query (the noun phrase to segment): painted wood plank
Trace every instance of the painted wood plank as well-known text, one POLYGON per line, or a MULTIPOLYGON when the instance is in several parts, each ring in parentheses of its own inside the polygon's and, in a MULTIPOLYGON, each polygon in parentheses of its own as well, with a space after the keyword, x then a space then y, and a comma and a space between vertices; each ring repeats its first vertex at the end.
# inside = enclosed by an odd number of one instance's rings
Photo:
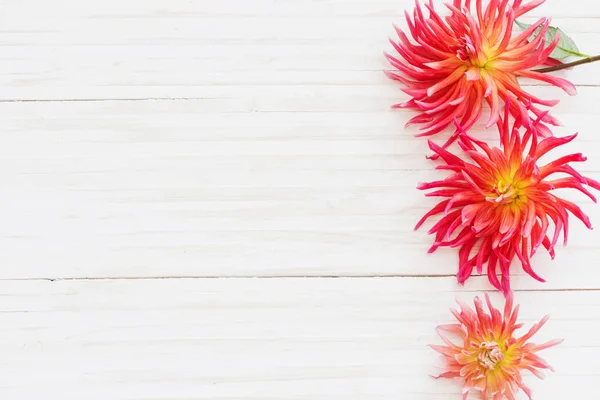
MULTIPOLYGON (((0 395, 16 400, 45 397, 49 393, 60 393, 61 399, 233 399, 396 399, 439 400, 460 397, 460 387, 453 381, 434 381, 427 374, 436 373, 437 356, 427 345, 440 342, 434 331, 436 325, 453 321, 448 308, 455 308, 454 298, 472 302, 474 292, 455 292, 454 282, 447 278, 397 279, 224 279, 42 282, 38 281, 0 281, 0 349, 3 355, 0 364, 0 395)), ((599 292, 526 292, 516 293, 521 306, 521 319, 528 327, 548 312, 552 318, 535 338, 537 342, 563 337, 568 339, 558 347, 545 351, 543 355, 556 370, 543 382, 526 373, 525 379, 538 398, 565 398, 574 388, 592 393, 598 373, 600 350, 596 327, 600 321, 599 292)), ((503 303, 495 292, 492 297, 499 307, 503 303)))
MULTIPOLYGON (((412 1, 378 2, 361 1, 307 2, 297 1, 231 2, 215 5, 211 1, 147 2, 135 7, 122 1, 108 1, 100 7, 84 7, 72 0, 60 4, 42 3, 35 7, 28 2, 5 2, 3 10, 4 20, 0 19, 0 81, 3 88, 0 99, 103 99, 205 97, 206 86, 223 85, 377 85, 392 86, 380 70, 389 67, 381 52, 393 50, 386 39, 393 34, 392 23, 405 26, 400 17, 405 7, 412 7, 412 1), (355 14, 343 16, 338 11, 357 9, 355 14), (212 15, 219 10, 230 10, 229 14, 212 15)), ((582 14, 585 18, 560 18, 589 4, 581 0, 567 10, 556 1, 548 1, 544 12, 555 17, 554 22, 572 35, 583 51, 594 53, 600 34, 593 12, 582 14)), ((600 85, 595 64, 561 74, 579 85, 600 85)), ((523 22, 533 22, 534 14, 523 22)))
MULTIPOLYGON (((417 220, 436 202, 415 189, 418 182, 439 179, 445 175, 431 170, 437 164, 426 160, 426 142, 398 129, 410 114, 393 112, 386 106, 392 98, 379 98, 376 91, 366 93, 329 87, 284 91, 253 92, 252 88, 215 92, 213 99, 178 101, 38 102, 1 104, 0 191, 0 252, 4 260, 0 278, 188 276, 446 275, 455 273, 456 254, 452 249, 429 256, 426 251, 433 241, 424 230, 412 232, 417 220), (348 113, 342 110, 357 101, 366 105, 365 113, 351 106, 348 113), (239 108, 254 103, 256 112, 239 112, 239 108), (355 93, 349 101, 344 94, 355 93)), ((590 283, 569 281, 573 259, 582 260, 578 270, 589 270, 583 260, 598 256, 598 234, 573 221, 569 247, 558 249, 558 259, 551 263, 544 255, 539 255, 539 273, 551 280, 587 287, 590 283)), ((593 120, 600 97, 599 89, 584 88, 580 96, 582 107, 576 109, 572 100, 558 106, 556 116, 574 123, 593 120)), ((586 127, 580 141, 557 153, 580 151, 582 142, 590 160, 579 169, 600 180, 599 141, 586 127)), ((600 221, 600 208, 580 194, 566 192, 564 196, 581 204, 597 226, 600 221)))
MULTIPOLYGON (((168 2, 161 0, 148 0, 143 2, 107 0, 90 7, 76 0, 65 0, 53 6, 38 0, 22 0, 20 1, 6 1, 1 5, 5 11, 11 11, 10 18, 5 17, 6 23, 12 23, 11 27, 18 27, 14 19, 28 15, 41 19, 44 15, 67 19, 128 19, 143 18, 147 19, 178 18, 252 17, 261 16, 284 17, 320 17, 324 16, 347 17, 385 17, 395 14, 401 14, 405 8, 413 9, 413 0, 252 0, 251 2, 242 0, 222 0, 218 2, 203 0, 172 0, 168 2)), ((529 13, 533 17, 551 16, 571 18, 576 17, 580 19, 600 17, 594 0, 578 0, 570 2, 568 7, 556 0, 549 0, 529 13)), ((443 9, 443 2, 435 2, 437 8, 443 9)))

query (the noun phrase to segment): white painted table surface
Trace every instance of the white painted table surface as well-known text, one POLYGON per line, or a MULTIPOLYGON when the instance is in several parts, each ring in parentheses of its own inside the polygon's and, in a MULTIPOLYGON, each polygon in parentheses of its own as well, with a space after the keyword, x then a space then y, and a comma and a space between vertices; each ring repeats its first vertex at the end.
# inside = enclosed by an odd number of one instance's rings
MULTIPOLYGON (((415 189, 416 183, 436 177, 424 142, 402 128, 412 111, 393 111, 388 106, 407 97, 381 72, 387 65, 382 55, 405 8, 413 8, 409 0, 0 0, 0 399, 139 399, 448 400, 460 398, 458 383, 429 378, 438 357, 425 345, 437 342, 434 326, 450 321, 455 297, 468 301, 490 287, 485 276, 471 279, 464 288, 455 283, 456 253, 451 250, 425 254, 433 238, 411 228, 433 203, 415 189)), ((513 280, 524 323, 530 324, 549 312, 552 318, 536 340, 564 337, 565 343, 543 354, 556 369, 544 383, 529 375, 525 378, 540 400, 571 398, 574 390, 594 400, 600 371, 600 231, 588 231, 573 219, 569 247, 558 248, 555 262, 541 254, 535 258, 536 269, 549 282, 540 285, 516 270, 513 280)), ((553 113, 566 124, 557 133, 581 132, 567 150, 583 149, 590 159, 579 169, 600 180, 600 137, 597 121, 600 104, 600 66, 592 64, 562 74, 577 84, 579 95, 571 98, 548 86, 528 86, 534 94, 562 100, 553 113)), ((600 8, 596 0, 550 0, 529 17, 549 15, 588 53, 600 53, 600 8)), ((571 193, 596 224, 600 226, 600 206, 571 193)))

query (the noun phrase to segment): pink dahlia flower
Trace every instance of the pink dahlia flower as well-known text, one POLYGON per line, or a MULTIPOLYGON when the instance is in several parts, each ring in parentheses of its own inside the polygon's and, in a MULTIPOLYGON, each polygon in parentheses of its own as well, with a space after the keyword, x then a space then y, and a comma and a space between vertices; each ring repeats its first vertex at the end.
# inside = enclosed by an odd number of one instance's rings
MULTIPOLYGON (((530 112, 542 119, 537 129, 540 134, 551 137, 551 132, 545 123, 558 126, 558 122, 535 105, 551 106, 558 104, 558 100, 543 100, 524 91, 517 81, 517 77, 524 77, 556 85, 572 96, 576 93, 575 86, 566 80, 530 70, 536 66, 549 62, 549 55, 558 44, 559 36, 546 48, 544 38, 550 22, 549 18, 542 18, 522 33, 513 37, 513 26, 516 19, 546 1, 534 0, 525 4, 520 0, 491 0, 484 11, 482 1, 458 0, 445 4, 451 14, 442 18, 434 9, 432 0, 425 4, 430 16, 425 17, 422 9, 417 0, 413 19, 405 12, 412 43, 403 31, 396 27, 399 41, 389 40, 403 61, 386 53, 387 58, 396 71, 385 71, 389 77, 405 85, 403 91, 412 97, 409 101, 392 106, 396 108, 408 108, 421 111, 406 124, 422 124, 420 136, 429 136, 440 132, 457 119, 464 130, 468 130, 480 117, 484 100, 489 104, 491 111, 485 128, 490 127, 498 121, 502 102, 511 99, 510 112, 528 125, 530 112), (535 39, 529 40, 537 28, 542 29, 535 39)), ((457 130, 443 147, 455 140, 459 132, 457 130)))
POLYGON ((459 301, 461 311, 451 310, 459 324, 437 326, 437 331, 447 346, 431 345, 433 349, 442 354, 445 364, 446 371, 436 378, 457 378, 464 382, 462 398, 466 400, 470 391, 478 391, 482 400, 514 400, 517 393, 521 388, 531 400, 531 390, 522 383, 521 371, 526 370, 530 371, 537 377, 543 380, 544 376, 540 369, 555 370, 535 353, 548 348, 560 344, 563 340, 554 340, 538 345, 527 342, 548 321, 548 315, 521 337, 515 337, 515 331, 524 325, 516 323, 518 315, 518 305, 513 309, 512 295, 506 301, 503 314, 493 307, 487 294, 485 299, 490 313, 486 312, 480 299, 476 297, 474 301, 475 311, 459 301), (460 339, 456 344, 446 337, 445 333, 450 333, 460 339))
POLYGON ((552 193, 554 189, 564 188, 575 189, 583 193, 596 202, 596 198, 585 186, 600 190, 600 183, 583 176, 570 166, 569 162, 581 162, 587 160, 581 153, 566 155, 544 165, 539 165, 539 159, 553 149, 574 140, 576 134, 565 137, 550 137, 539 141, 535 131, 540 121, 534 121, 521 137, 519 130, 521 124, 517 121, 511 131, 508 125, 509 112, 505 112, 504 123, 499 124, 502 148, 493 148, 462 133, 458 142, 472 162, 466 162, 429 140, 429 147, 446 163, 435 168, 451 171, 450 175, 444 180, 418 184, 418 190, 437 189, 425 196, 447 198, 439 203, 417 223, 416 230, 431 216, 442 213, 443 217, 427 232, 436 236, 429 253, 441 246, 459 248, 459 268, 456 279, 462 284, 471 276, 474 267, 480 275, 486 262, 488 278, 492 285, 507 294, 510 290, 509 270, 512 260, 516 257, 520 262, 525 272, 540 281, 545 282, 532 269, 530 259, 542 245, 554 258, 554 248, 562 231, 565 245, 568 237, 569 212, 591 229, 590 220, 577 205, 552 193), (552 224, 555 230, 551 236, 547 235, 552 224), (496 276, 499 268, 501 280, 496 276), (564 174, 555 178, 553 174, 564 174))

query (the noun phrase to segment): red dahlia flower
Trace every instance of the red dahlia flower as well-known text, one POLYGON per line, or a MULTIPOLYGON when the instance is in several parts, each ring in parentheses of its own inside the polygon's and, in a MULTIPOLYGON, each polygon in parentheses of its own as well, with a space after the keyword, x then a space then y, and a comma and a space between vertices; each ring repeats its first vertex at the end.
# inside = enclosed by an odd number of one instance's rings
POLYGON ((527 342, 549 320, 547 315, 520 338, 515 338, 515 331, 524 325, 516 324, 518 313, 518 306, 513 309, 512 295, 507 299, 503 315, 493 307, 487 294, 485 298, 489 311, 489 315, 484 309, 480 299, 475 297, 475 311, 459 301, 461 311, 451 310, 459 323, 439 326, 436 330, 447 346, 431 345, 433 349, 442 354, 447 371, 441 374, 438 378, 452 378, 464 381, 463 392, 463 399, 467 399, 470 390, 479 391, 482 400, 514 400, 517 392, 522 389, 531 400, 531 391, 522 382, 521 370, 531 371, 536 377, 543 379, 544 375, 539 369, 555 370, 535 353, 561 343, 563 340, 555 340, 539 345, 527 342), (461 339, 456 344, 448 339, 443 332, 451 333, 461 339))
MULTIPOLYGON (((414 123, 423 124, 421 136, 433 135, 445 129, 457 118, 464 130, 468 130, 481 116, 483 100, 492 107, 486 128, 495 124, 499 118, 501 103, 510 99, 510 113, 528 124, 530 111, 544 122, 555 126, 560 123, 533 105, 554 106, 558 100, 543 100, 523 91, 516 77, 525 77, 556 85, 571 95, 577 93, 574 85, 566 80, 530 70, 536 66, 546 63, 550 54, 558 44, 559 36, 546 48, 544 38, 550 22, 548 18, 542 18, 516 37, 512 36, 515 19, 541 4, 546 0, 534 0, 523 5, 521 0, 491 0, 484 12, 481 0, 474 1, 475 13, 471 13, 471 0, 454 0, 446 5, 452 14, 443 18, 434 9, 432 0, 424 5, 429 11, 429 18, 425 17, 417 0, 413 22, 407 12, 405 13, 410 33, 414 42, 410 41, 402 30, 396 28, 400 41, 389 40, 404 62, 386 53, 387 60, 399 71, 393 72, 385 71, 389 77, 402 83, 407 87, 403 91, 413 97, 408 101, 392 107, 415 109, 422 112, 407 122, 407 126, 414 123), (534 39, 530 40, 533 32, 538 28, 542 29, 534 39)), ((537 129, 540 134, 551 136, 550 129, 541 122, 537 129)), ((457 131, 443 147, 455 140, 459 132, 457 131)))
POLYGON ((445 214, 427 233, 437 235, 429 253, 441 246, 460 248, 457 278, 462 285, 470 276, 475 266, 480 275, 486 261, 489 282, 507 295, 510 291, 509 268, 513 259, 518 258, 525 272, 540 281, 545 281, 532 271, 530 259, 541 245, 554 257, 554 247, 562 231, 565 245, 568 237, 568 212, 572 213, 591 230, 590 220, 578 206, 551 193, 553 189, 566 188, 578 190, 596 202, 596 198, 586 189, 585 184, 600 191, 600 183, 579 174, 568 163, 586 161, 585 157, 580 153, 564 156, 542 166, 538 165, 539 159, 551 150, 574 139, 576 134, 562 138, 551 137, 538 141, 535 131, 540 121, 533 121, 522 137, 519 132, 520 123, 516 121, 511 133, 507 122, 509 115, 507 110, 503 124, 499 124, 502 148, 493 148, 462 133, 458 142, 472 162, 466 162, 429 140, 429 147, 446 163, 436 168, 453 172, 445 180, 418 184, 420 190, 439 188, 425 196, 448 198, 438 204, 419 221, 415 228, 419 228, 429 217, 441 213, 445 214), (553 236, 547 236, 551 220, 554 227, 553 236), (556 173, 563 173, 566 177, 552 177, 556 173), (501 282, 497 276, 498 266, 501 274, 501 282))

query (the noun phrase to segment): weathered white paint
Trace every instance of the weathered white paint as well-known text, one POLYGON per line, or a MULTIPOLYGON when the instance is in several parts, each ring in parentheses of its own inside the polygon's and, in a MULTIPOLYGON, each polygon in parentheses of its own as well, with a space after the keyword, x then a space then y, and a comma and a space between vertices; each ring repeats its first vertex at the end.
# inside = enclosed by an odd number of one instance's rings
MULTIPOLYGON (((9 399, 32 399, 47 396, 65 399, 313 399, 395 399, 441 400, 459 398, 459 387, 453 381, 434 381, 428 374, 436 373, 436 354, 426 345, 440 342, 434 331, 435 324, 452 322, 448 307, 455 308, 454 297, 472 302, 473 291, 457 293, 452 278, 223 279, 200 279, 0 282, 0 289, 3 293, 0 314, 2 360, 0 364, 1 393, 9 399)), ((544 351, 543 356, 557 368, 544 382, 528 374, 524 377, 539 399, 568 397, 576 383, 578 390, 593 393, 600 359, 598 292, 528 291, 516 293, 522 304, 521 318, 528 327, 550 309, 553 316, 536 338, 539 342, 557 337, 568 338, 561 346, 544 351)), ((474 281, 471 289, 483 289, 486 285, 474 281)), ((491 297, 501 306, 501 297, 495 292, 491 297)))
MULTIPOLYGON (((425 345, 436 341, 434 326, 450 320, 449 308, 455 296, 467 301, 490 286, 486 277, 474 277, 464 288, 455 283, 456 253, 449 249, 426 255, 432 238, 412 227, 434 202, 414 189, 418 182, 443 177, 426 158, 426 141, 412 137, 417 130, 402 128, 413 112, 390 110, 389 105, 407 100, 397 85, 382 75, 392 22, 402 25, 401 13, 413 0, 128 0, 82 1, 0 0, 0 383, 0 397, 8 399, 256 399, 362 399, 459 400, 459 386, 430 379, 436 357, 425 345), (327 276, 354 276, 358 278, 321 278, 327 276)), ((600 232, 587 230, 573 218, 568 247, 558 249, 554 262, 541 253, 535 261, 536 270, 549 281, 541 285, 515 268, 514 287, 528 325, 549 312, 553 317, 538 339, 565 337, 566 343, 546 353, 556 370, 545 383, 527 377, 539 399, 563 399, 576 387, 583 393, 594 393, 597 372, 600 280, 593 261, 600 257, 600 232)), ((600 140, 596 128, 600 97, 598 63, 559 73, 578 84, 578 97, 568 97, 558 89, 523 81, 538 96, 562 100, 552 113, 564 123, 557 134, 581 132, 577 141, 553 154, 582 151, 591 158, 578 169, 600 180, 600 140)), ((527 20, 548 15, 577 41, 583 52, 600 52, 599 6, 593 0, 549 1, 527 20)), ((582 205, 597 227, 600 223, 600 207, 574 192, 564 195, 582 205)), ((480 122, 473 133, 494 142, 495 131, 485 132, 480 122)))

